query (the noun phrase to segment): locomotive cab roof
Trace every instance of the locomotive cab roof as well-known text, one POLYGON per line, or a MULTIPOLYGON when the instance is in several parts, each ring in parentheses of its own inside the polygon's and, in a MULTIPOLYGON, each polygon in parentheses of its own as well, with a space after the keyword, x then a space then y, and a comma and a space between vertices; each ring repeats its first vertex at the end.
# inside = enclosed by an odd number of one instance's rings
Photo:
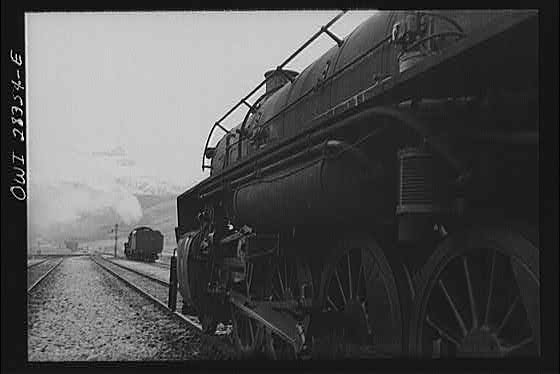
POLYGON ((140 226, 142 227, 137 227, 132 230, 131 233, 132 234, 134 234, 139 231, 155 231, 149 227, 145 226, 140 226))

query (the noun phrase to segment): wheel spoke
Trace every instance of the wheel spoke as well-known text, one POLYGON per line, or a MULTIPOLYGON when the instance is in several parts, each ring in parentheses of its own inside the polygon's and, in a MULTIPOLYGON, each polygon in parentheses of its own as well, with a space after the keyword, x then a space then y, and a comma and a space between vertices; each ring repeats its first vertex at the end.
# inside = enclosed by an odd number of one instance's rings
POLYGON ((366 273, 364 271, 364 279, 367 286, 367 281, 379 272, 379 267, 376 262, 372 262, 373 264, 373 266, 371 266, 371 270, 370 271, 366 273))
POLYGON ((271 332, 267 330, 266 336, 267 338, 269 351, 273 360, 276 360, 277 358, 276 352, 274 347, 274 343, 273 339, 274 339, 271 332))
POLYGON ((484 325, 488 325, 489 313, 491 305, 491 304, 493 289, 493 284, 494 274, 496 255, 496 251, 493 251, 492 255, 492 259, 490 272, 490 276, 488 290, 488 295, 485 314, 484 321, 484 325))
POLYGON ((356 285, 356 291, 355 289, 356 298, 358 298, 358 296, 360 288, 359 289, 361 277, 363 273, 363 268, 364 270, 362 258, 360 258, 360 266, 357 280, 356 285))
POLYGON ((289 286, 287 274, 287 261, 288 260, 284 259, 284 279, 286 287, 286 291, 287 291, 289 286))
POLYGON ((340 292, 342 296, 345 305, 347 302, 347 300, 345 295, 343 289, 338 273, 337 269, 335 267, 335 277, 336 277, 340 292))
POLYGON ((246 281, 248 289, 249 289, 252 281, 252 268, 251 264, 246 265, 248 266, 247 277, 246 281))
POLYGON ((457 347, 461 346, 460 345, 457 339, 454 338, 442 328, 435 323, 435 322, 430 319, 429 315, 427 315, 425 320, 428 325, 437 331, 440 336, 446 339, 452 343, 457 347))
POLYGON ((251 298, 250 297, 250 290, 252 282, 253 272, 253 268, 252 264, 247 264, 246 286, 246 289, 247 297, 251 298))
POLYGON ((520 296, 518 295, 510 306, 507 312, 499 326, 496 331, 496 335, 499 335, 501 331, 506 324, 510 317, 515 307, 518 303, 520 299, 520 296))
POLYGON ((339 310, 335 303, 334 303, 330 297, 330 296, 327 295, 327 300, 335 309, 335 311, 338 311, 339 310))
POLYGON ((448 292, 441 278, 438 282, 438 283, 444 294, 448 302, 451 307, 458 322, 464 337, 467 335, 467 330, 465 326, 464 322, 448 292))
POLYGON ((352 286, 352 276, 351 269, 350 256, 350 252, 348 252, 347 255, 348 272, 349 286, 349 297, 351 301, 353 297, 352 292, 353 287, 352 286))
POLYGON ((471 309, 472 319, 472 324, 473 328, 477 328, 478 326, 478 319, 475 300, 474 298, 472 285, 471 282, 467 259, 465 256, 462 257, 465 276, 467 283, 469 297, 469 301, 471 309))
POLYGON ((250 329, 251 342, 249 343, 253 343, 255 339, 254 338, 254 333, 252 324, 251 319, 248 319, 249 331, 250 329))
POLYGON ((503 353, 508 354, 525 346, 533 341, 533 337, 531 336, 529 337, 524 339, 520 342, 511 346, 505 347, 504 347, 501 349, 503 353))
POLYGON ((278 276, 278 280, 279 279, 282 292, 282 295, 286 294, 285 293, 285 291, 282 279, 280 272, 280 271, 277 267, 277 272, 276 272, 278 276))

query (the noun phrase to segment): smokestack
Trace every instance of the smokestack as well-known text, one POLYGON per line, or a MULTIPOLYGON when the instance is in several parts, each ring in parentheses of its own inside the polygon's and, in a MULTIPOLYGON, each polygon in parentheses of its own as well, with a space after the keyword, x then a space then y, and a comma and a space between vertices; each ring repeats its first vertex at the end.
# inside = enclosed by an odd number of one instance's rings
POLYGON ((299 74, 295 71, 289 70, 278 70, 274 69, 276 70, 271 70, 267 71, 264 75, 266 80, 266 92, 267 94, 274 91, 278 89, 284 85, 289 81, 294 79, 299 74))

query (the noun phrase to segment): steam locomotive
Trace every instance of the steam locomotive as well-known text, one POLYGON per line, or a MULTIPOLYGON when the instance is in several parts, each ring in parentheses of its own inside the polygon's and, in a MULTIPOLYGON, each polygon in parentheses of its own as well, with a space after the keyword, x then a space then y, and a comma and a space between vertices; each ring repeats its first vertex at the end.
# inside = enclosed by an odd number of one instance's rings
POLYGON ((77 251, 79 243, 77 241, 73 240, 66 240, 65 243, 66 248, 72 251, 77 251))
POLYGON ((177 197, 178 282, 185 305, 195 309, 206 332, 213 333, 218 322, 233 324, 232 338, 239 351, 246 354, 264 353, 279 359, 309 354, 330 357, 413 356, 446 357, 540 356, 538 173, 538 14, 532 11, 381 11, 372 16, 343 40, 329 29, 343 14, 336 16, 276 69, 266 72, 263 82, 243 98, 212 126, 202 157, 202 169, 210 169, 210 176, 177 197), (332 38, 334 46, 300 73, 283 69, 298 53, 320 36, 332 38), (242 123, 227 129, 223 121, 241 106, 249 109, 242 123), (216 130, 225 132, 216 145, 209 144, 216 130), (264 86, 266 92, 253 102, 252 96, 264 86))
POLYGON ((153 262, 158 258, 158 254, 162 252, 163 246, 163 236, 160 231, 154 230, 148 227, 138 227, 131 231, 128 237, 128 241, 124 243, 124 252, 127 259, 146 261, 153 262))

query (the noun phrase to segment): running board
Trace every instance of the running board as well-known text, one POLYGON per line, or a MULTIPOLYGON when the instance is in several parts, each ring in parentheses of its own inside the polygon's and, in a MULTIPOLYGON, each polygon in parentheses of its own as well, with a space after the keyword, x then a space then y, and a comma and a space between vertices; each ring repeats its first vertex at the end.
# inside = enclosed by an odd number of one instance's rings
POLYGON ((256 303, 252 306, 250 300, 241 294, 232 291, 229 296, 229 301, 248 317, 253 319, 262 324, 269 329, 275 334, 294 347, 296 353, 301 351, 304 341, 297 326, 297 322, 293 317, 288 314, 274 310, 271 306, 266 303, 256 303))

